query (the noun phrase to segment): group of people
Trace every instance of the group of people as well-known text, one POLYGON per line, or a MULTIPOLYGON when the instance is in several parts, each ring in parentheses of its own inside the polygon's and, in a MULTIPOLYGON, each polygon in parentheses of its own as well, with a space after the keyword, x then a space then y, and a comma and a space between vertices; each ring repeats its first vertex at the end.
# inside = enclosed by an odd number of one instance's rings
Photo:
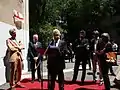
POLYGON ((29 45, 28 54, 29 58, 30 56, 29 60, 31 61, 31 67, 32 77, 32 81, 30 82, 34 83, 35 79, 35 72, 37 69, 37 80, 40 82, 42 79, 42 71, 41 73, 42 69, 41 69, 43 58, 44 60, 44 56, 48 55, 47 59, 47 63, 48 75, 48 84, 49 84, 48 86, 49 90, 54 90, 56 77, 58 76, 59 85, 59 89, 62 90, 64 90, 64 76, 63 69, 65 69, 65 62, 64 60, 65 54, 67 51, 67 43, 64 41, 60 39, 61 34, 59 30, 58 29, 54 29, 56 30, 53 30, 53 39, 50 41, 48 46, 43 55, 40 52, 41 48, 42 50, 42 45, 39 41, 38 39, 38 35, 36 34, 33 35, 33 41, 30 41, 29 45))
MULTIPOLYGON (((113 56, 114 61, 116 62, 116 54, 118 47, 113 41, 111 43, 110 37, 108 33, 104 33, 100 35, 98 31, 96 30, 93 31, 93 38, 92 40, 88 40, 86 37, 86 33, 85 30, 81 30, 79 34, 79 38, 75 40, 76 41, 72 44, 73 46, 72 50, 73 49, 75 56, 74 74, 73 77, 72 82, 76 82, 77 77, 80 64, 82 64, 82 71, 81 84, 84 85, 84 82, 86 74, 86 64, 87 64, 89 59, 91 58, 92 62, 93 70, 93 81, 96 82, 96 78, 97 64, 98 62, 99 69, 100 85, 102 85, 104 81, 105 88, 106 90, 110 90, 110 81, 108 75, 108 71, 110 68, 111 74, 115 76, 114 72, 113 72, 111 63, 107 61, 110 58, 106 55, 110 52, 114 52, 113 54, 115 57, 115 59, 113 56)), ((65 54, 68 53, 68 49, 67 44, 64 40, 61 40, 61 34, 59 30, 58 29, 54 29, 53 32, 53 38, 46 49, 44 54, 42 54, 40 53, 40 49, 42 49, 42 43, 37 39, 39 38, 37 34, 34 34, 33 37, 33 41, 29 41, 28 55, 30 59, 29 59, 31 63, 32 81, 30 82, 34 83, 35 79, 35 73, 37 70, 37 79, 39 82, 41 81, 43 76, 41 76, 41 65, 44 58, 44 55, 47 55, 47 59, 48 79, 48 89, 50 90, 54 90, 56 77, 58 76, 59 90, 64 90, 64 74, 63 70, 65 69, 65 54)), ((6 43, 8 48, 7 50, 5 59, 8 59, 10 64, 10 84, 11 88, 16 87, 14 86, 19 85, 21 77, 22 65, 22 60, 23 62, 22 55, 22 51, 20 50, 24 49, 24 48, 20 42, 17 42, 16 37, 16 33, 15 29, 11 29, 9 32, 11 36, 11 38, 7 39, 6 43)))
POLYGON ((79 38, 77 39, 76 40, 74 44, 75 61, 74 69, 74 73, 72 81, 75 82, 77 78, 79 68, 80 64, 81 61, 82 63, 82 71, 81 84, 85 84, 84 83, 86 72, 86 67, 87 61, 91 59, 92 60, 93 72, 93 81, 96 82, 96 77, 97 63, 99 67, 99 75, 100 81, 100 85, 104 84, 103 83, 104 81, 105 88, 106 90, 110 90, 110 82, 108 74, 109 68, 111 73, 114 77, 115 75, 112 68, 112 64, 116 64, 116 58, 117 60, 116 54, 118 53, 116 53, 118 48, 117 44, 116 44, 112 41, 111 43, 110 37, 108 33, 104 33, 100 35, 98 31, 96 30, 93 31, 93 38, 92 40, 88 40, 86 37, 86 32, 83 30, 81 30, 79 34, 79 38), (110 62, 106 61, 110 59, 111 58, 113 58, 113 62, 109 61, 110 62), (108 54, 112 53, 110 57, 108 54))
MULTIPOLYGON (((81 30, 79 34, 79 38, 75 40, 75 41, 73 44, 73 49, 75 56, 74 74, 73 77, 72 82, 76 82, 77 77, 80 64, 82 64, 82 69, 81 84, 84 85, 84 82, 86 74, 86 64, 87 64, 89 59, 91 58, 93 67, 93 81, 96 82, 96 78, 97 64, 98 62, 99 69, 100 85, 104 84, 103 83, 104 81, 105 88, 106 90, 110 90, 110 82, 108 74, 109 68, 112 75, 115 76, 114 72, 113 71, 112 67, 113 63, 114 65, 116 64, 118 48, 117 44, 115 44, 113 40, 112 42, 108 33, 104 33, 100 35, 98 31, 96 30, 93 31, 93 36, 94 36, 92 40, 88 40, 86 37, 86 33, 85 30, 81 30)), ((50 76, 50 90, 54 90, 55 81, 56 77, 56 75, 58 75, 59 87, 60 90, 64 90, 64 76, 63 69, 65 69, 65 65, 64 56, 68 51, 67 45, 65 41, 62 42, 64 42, 63 45, 59 41, 60 39, 60 34, 59 30, 55 30, 57 31, 55 32, 59 34, 52 34, 54 35, 54 39, 50 45, 49 50, 52 52, 48 52, 48 73, 50 76), (59 42, 59 43, 58 46, 55 46, 55 41, 59 42), (59 54, 53 51, 55 50, 59 52, 59 54)))
MULTIPOLYGON (((24 49, 24 45, 21 42, 21 41, 16 40, 16 29, 14 28, 12 29, 11 30, 10 28, 9 33, 11 37, 6 40, 6 44, 7 48, 5 56, 3 60, 4 62, 4 64, 6 68, 5 72, 6 76, 6 82, 9 82, 10 83, 10 87, 11 89, 16 87, 17 86, 23 87, 25 86, 21 85, 20 81, 21 81, 22 70, 24 65, 23 64, 23 59, 22 50, 24 49)), ((39 35, 35 34, 33 36, 33 41, 29 42, 29 45, 28 54, 30 58, 31 65, 32 77, 32 82, 34 82, 35 78, 35 71, 37 70, 38 81, 40 82, 41 80, 41 75, 40 64, 39 66, 41 59, 42 61, 42 57, 40 53, 39 54, 39 49, 42 48, 42 44, 39 42, 38 41, 38 36, 39 35)))

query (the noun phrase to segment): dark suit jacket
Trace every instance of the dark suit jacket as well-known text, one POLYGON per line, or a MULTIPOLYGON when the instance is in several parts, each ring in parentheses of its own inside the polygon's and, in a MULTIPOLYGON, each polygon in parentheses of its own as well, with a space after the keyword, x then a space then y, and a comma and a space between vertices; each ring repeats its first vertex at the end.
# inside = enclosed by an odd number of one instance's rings
POLYGON ((100 56, 104 56, 106 54, 104 53, 111 52, 113 51, 112 48, 112 44, 110 42, 106 42, 106 43, 102 41, 101 37, 98 42, 97 49, 98 53, 99 52, 104 49, 106 49, 103 51, 105 52, 101 54, 100 55, 100 56))
POLYGON ((40 52, 38 51, 41 47, 42 49, 42 44, 39 42, 37 42, 37 49, 35 49, 35 46, 33 42, 29 42, 28 55, 28 56, 30 59, 31 62, 35 56, 36 58, 40 52))
POLYGON ((94 49, 94 45, 96 40, 93 38, 90 43, 90 51, 92 51, 93 53, 94 49))
POLYGON ((85 59, 85 60, 88 59, 88 51, 90 50, 87 50, 87 46, 89 45, 88 39, 86 39, 84 38, 83 40, 77 39, 74 44, 74 50, 76 58, 77 59, 82 59, 80 60, 85 59))
MULTIPOLYGON (((90 43, 90 54, 92 59, 93 59, 94 47, 95 43, 96 43, 96 39, 95 38, 93 38, 90 43)), ((97 39, 98 40, 99 42, 99 39, 97 39)), ((96 48, 97 50, 97 45, 96 48)), ((97 44, 98 44, 98 43, 97 42, 97 44)))
POLYGON ((67 51, 67 45, 65 41, 60 40, 58 46, 59 47, 54 46, 54 43, 52 42, 49 47, 47 54, 48 54, 48 63, 47 61, 48 66, 48 70, 58 71, 61 70, 65 69, 65 65, 64 56, 67 51))

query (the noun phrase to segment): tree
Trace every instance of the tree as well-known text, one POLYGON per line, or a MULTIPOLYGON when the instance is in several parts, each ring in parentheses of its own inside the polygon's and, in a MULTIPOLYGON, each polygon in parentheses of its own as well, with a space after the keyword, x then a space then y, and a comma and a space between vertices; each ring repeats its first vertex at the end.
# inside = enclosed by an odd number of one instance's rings
MULTIPOLYGON (((36 1, 30 0, 29 6, 30 10, 29 13, 30 13, 29 17, 30 15, 30 36, 31 38, 34 33, 38 33, 40 36, 42 42, 43 40, 44 45, 47 45, 47 42, 51 39, 52 31, 54 28, 58 28, 59 27, 55 27, 58 22, 55 22, 58 20, 59 22, 61 15, 62 7, 65 2, 64 0, 64 2, 61 0, 34 0, 36 1)), ((60 30, 62 30, 61 28, 60 30)))
POLYGON ((60 23, 59 25, 63 28, 67 29, 67 31, 69 34, 69 38, 73 39, 73 41, 75 37, 76 39, 77 33, 78 33, 80 29, 90 29, 98 28, 102 31, 109 32, 109 30, 112 30, 113 22, 113 17, 116 13, 117 15, 119 11, 118 6, 119 8, 118 0, 34 0, 36 1, 30 0, 30 26, 34 32, 38 32, 43 33, 47 25, 48 29, 49 28, 47 32, 51 32, 50 28, 56 26, 56 23, 57 25, 59 21, 62 21, 61 25, 60 23))
POLYGON ((112 5, 114 9, 115 13, 113 15, 113 27, 117 32, 120 37, 120 0, 114 0, 112 5))
POLYGON ((76 38, 77 34, 78 33, 80 29, 91 29, 98 28, 102 31, 108 32, 110 30, 112 23, 111 23, 113 12, 114 14, 114 8, 112 6, 112 0, 69 0, 69 2, 68 2, 66 7, 68 7, 65 10, 66 14, 66 18, 67 18, 68 25, 70 36, 74 36, 71 38, 76 38), (76 29, 76 33, 75 31, 76 29), (71 35, 72 34, 74 35, 71 35))

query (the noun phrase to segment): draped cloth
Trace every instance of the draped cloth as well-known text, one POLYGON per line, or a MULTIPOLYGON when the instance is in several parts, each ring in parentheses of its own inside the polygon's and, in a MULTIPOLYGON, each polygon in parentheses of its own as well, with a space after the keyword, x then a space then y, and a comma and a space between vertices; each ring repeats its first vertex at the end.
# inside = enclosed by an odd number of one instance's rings
POLYGON ((116 52, 108 52, 107 54, 106 52, 107 61, 106 59, 107 62, 113 64, 111 65, 116 65, 117 63, 117 57, 116 52))

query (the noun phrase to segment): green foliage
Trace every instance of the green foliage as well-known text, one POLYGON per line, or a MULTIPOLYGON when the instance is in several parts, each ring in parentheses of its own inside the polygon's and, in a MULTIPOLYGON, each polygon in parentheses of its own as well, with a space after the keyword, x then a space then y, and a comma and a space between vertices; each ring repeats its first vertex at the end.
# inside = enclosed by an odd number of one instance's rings
POLYGON ((52 40, 53 36, 53 30, 55 29, 59 29, 61 33, 62 31, 63 33, 63 29, 62 29, 59 27, 54 26, 50 24, 44 24, 46 25, 42 25, 42 26, 35 29, 30 29, 30 38, 31 36, 30 40, 32 40, 32 38, 33 34, 37 34, 36 33, 40 36, 39 37, 40 42, 42 42, 44 48, 48 46, 49 42, 52 40))
MULTIPOLYGON (((85 29, 98 28, 105 32, 107 32, 113 28, 113 18, 116 14, 119 15, 120 15, 119 2, 119 0, 34 0, 36 1, 30 0, 30 27, 31 33, 39 33, 40 36, 46 47, 48 41, 52 38, 51 34, 57 23, 56 21, 61 19, 62 20, 68 24, 64 25, 60 25, 64 27, 62 28, 65 28, 67 32, 72 33, 68 36, 76 38, 77 31, 78 32, 81 28, 85 29)), ((62 30, 65 31, 64 29, 62 30)))
POLYGON ((42 26, 39 28, 39 34, 41 38, 41 40, 43 44, 43 46, 45 46, 46 47, 52 38, 52 32, 56 27, 53 26, 48 24, 46 24, 42 26))
POLYGON ((57 26, 57 27, 56 26, 56 20, 60 20, 59 19, 61 15, 62 7, 65 2, 65 0, 63 3, 63 0, 35 0, 37 1, 30 0, 30 39, 32 39, 32 35, 35 33, 39 34, 40 38, 40 40, 43 44, 45 48, 48 44, 48 43, 52 38, 52 31, 56 28, 57 28, 61 31, 62 33, 63 31, 64 30, 57 26))
POLYGON ((91 24, 89 25, 98 24, 107 17, 109 17, 109 8, 110 8, 107 2, 108 1, 102 0, 71 0, 68 5, 67 7, 69 7, 65 10, 67 10, 67 14, 70 16, 75 17, 79 17, 81 22, 83 22, 85 26, 91 24))

